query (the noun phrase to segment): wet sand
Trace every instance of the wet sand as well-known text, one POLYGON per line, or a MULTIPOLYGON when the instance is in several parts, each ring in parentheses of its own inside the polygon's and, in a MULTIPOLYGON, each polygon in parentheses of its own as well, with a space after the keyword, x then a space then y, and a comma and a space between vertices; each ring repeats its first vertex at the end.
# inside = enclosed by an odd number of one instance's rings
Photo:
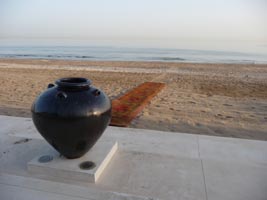
POLYGON ((241 64, 203 64, 181 63, 143 62, 112 62, 70 61, 28 60, 0 59, 0 114, 3 115, 30 117, 30 108, 33 101, 40 92, 46 89, 47 84, 53 82, 58 78, 70 76, 82 76, 91 79, 94 85, 106 92, 111 99, 117 98, 132 88, 144 82, 148 81, 165 82, 166 86, 152 101, 132 123, 129 127, 136 128, 142 128, 166 131, 190 133, 241 138, 263 140, 267 140, 267 65, 241 64))

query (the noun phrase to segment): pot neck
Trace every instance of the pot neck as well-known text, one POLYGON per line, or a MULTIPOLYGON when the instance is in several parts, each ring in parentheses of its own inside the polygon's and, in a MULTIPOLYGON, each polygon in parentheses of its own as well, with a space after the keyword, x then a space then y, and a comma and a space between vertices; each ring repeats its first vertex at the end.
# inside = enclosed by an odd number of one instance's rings
POLYGON ((82 90, 89 89, 90 85, 91 85, 91 81, 89 79, 78 77, 69 77, 67 78, 63 78, 56 80, 56 84, 59 88, 65 90, 63 89, 70 90, 82 90))

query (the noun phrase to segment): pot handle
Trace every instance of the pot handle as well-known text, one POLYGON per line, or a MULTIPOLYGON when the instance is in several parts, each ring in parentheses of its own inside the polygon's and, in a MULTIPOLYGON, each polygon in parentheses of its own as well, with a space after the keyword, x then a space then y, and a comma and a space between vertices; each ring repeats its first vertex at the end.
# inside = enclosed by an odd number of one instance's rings
POLYGON ((56 97, 62 99, 66 99, 67 98, 67 94, 65 92, 61 91, 59 91, 56 95, 56 97))
POLYGON ((92 92, 94 96, 98 96, 102 93, 97 89, 96 89, 92 92))
POLYGON ((49 83, 47 87, 47 88, 51 88, 55 86, 55 84, 51 83, 49 83))

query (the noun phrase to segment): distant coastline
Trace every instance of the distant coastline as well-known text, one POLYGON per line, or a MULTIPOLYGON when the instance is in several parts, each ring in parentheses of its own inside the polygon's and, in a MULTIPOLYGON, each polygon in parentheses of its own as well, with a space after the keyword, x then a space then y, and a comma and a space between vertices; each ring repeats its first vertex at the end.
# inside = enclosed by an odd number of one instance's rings
POLYGON ((267 64, 267 54, 259 54, 225 51, 196 50, 182 49, 171 49, 151 48, 107 47, 83 46, 70 46, 72 47, 64 46, 0 46, 0 58, 13 59, 36 59, 59 60, 73 60, 96 61, 137 61, 160 62, 174 62, 197 63, 219 63, 242 64, 267 64))

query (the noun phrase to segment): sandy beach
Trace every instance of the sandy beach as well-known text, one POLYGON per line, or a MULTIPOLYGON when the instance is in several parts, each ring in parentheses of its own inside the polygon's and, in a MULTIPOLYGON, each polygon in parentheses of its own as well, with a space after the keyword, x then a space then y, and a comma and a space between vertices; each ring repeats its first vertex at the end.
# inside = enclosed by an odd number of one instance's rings
POLYGON ((72 76, 81 76, 91 79, 94 85, 106 92, 111 99, 115 99, 134 87, 144 82, 149 81, 161 82, 166 83, 166 87, 162 90, 133 122, 129 127, 168 131, 241 138, 261 140, 267 140, 267 65, 241 64, 205 64, 183 63, 148 62, 118 62, 84 61, 28 60, 0 59, 0 115, 7 115, 29 117, 31 116, 30 109, 32 103, 37 95, 41 92, 46 89, 47 84, 53 82, 58 78, 72 76))

